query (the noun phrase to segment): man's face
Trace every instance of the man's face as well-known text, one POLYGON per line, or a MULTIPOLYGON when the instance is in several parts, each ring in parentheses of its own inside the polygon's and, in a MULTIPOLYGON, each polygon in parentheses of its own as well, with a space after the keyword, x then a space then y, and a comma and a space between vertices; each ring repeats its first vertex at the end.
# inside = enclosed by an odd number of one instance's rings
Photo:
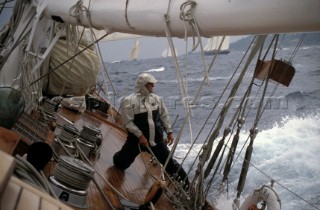
POLYGON ((150 93, 154 92, 153 91, 154 84, 152 83, 147 83, 145 86, 150 93))

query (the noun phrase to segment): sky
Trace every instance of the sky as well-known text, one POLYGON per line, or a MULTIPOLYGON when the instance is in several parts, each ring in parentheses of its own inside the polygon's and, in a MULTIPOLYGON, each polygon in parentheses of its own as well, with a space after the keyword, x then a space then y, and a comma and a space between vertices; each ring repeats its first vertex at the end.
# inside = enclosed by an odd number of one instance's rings
MULTIPOLYGON (((136 39, 129 39, 127 40, 121 40, 104 42, 100 43, 100 46, 103 50, 102 55, 105 61, 111 61, 128 60, 133 46, 136 39)), ((169 46, 167 38, 145 37, 139 38, 140 46, 140 51, 138 59, 144 59, 161 57, 162 52, 169 46)), ((173 40, 174 44, 177 49, 179 55, 186 54, 186 43, 184 39, 174 38, 173 40)), ((230 36, 230 42, 237 41, 245 36, 230 36)), ((192 45, 192 40, 190 37, 188 40, 188 51, 191 51, 192 45)), ((208 39, 204 38, 202 40, 203 47, 204 47, 208 39)), ((199 46, 196 51, 199 51, 199 46)))
MULTIPOLYGON (((111 61, 128 60, 133 46, 136 39, 128 39, 126 40, 122 40, 101 42, 100 45, 103 61, 111 61)), ((139 38, 140 46, 139 56, 138 59, 144 59, 161 57, 161 55, 165 48, 168 48, 168 42, 167 38, 147 37, 139 38)), ((12 7, 15 4, 12 1, 8 6, 4 8, 1 14, 0 23, 0 31, 4 25, 9 21, 11 15, 12 7)), ((186 49, 185 44, 186 46, 185 40, 177 38, 173 39, 174 44, 177 49, 179 55, 185 54, 186 49)), ((231 43, 240 39, 244 36, 234 36, 229 39, 231 43)), ((191 51, 192 44, 192 40, 193 39, 189 38, 188 43, 188 51, 191 51)), ((204 47, 206 45, 207 39, 203 37, 202 41, 204 47)))

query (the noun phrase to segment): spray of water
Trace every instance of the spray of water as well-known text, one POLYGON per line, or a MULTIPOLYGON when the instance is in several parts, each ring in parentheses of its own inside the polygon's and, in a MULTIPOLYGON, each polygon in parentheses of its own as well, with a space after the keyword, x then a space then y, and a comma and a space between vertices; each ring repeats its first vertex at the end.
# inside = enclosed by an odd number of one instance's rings
MULTIPOLYGON (((319 115, 304 117, 287 117, 283 119, 281 123, 275 125, 270 129, 260 131, 255 140, 251 166, 250 166, 243 195, 241 202, 255 190, 265 184, 269 184, 271 179, 275 180, 275 188, 280 197, 283 210, 301 209, 308 210, 320 209, 320 154, 319 150, 320 146, 320 119, 319 115)), ((230 175, 228 193, 221 195, 218 200, 214 200, 213 195, 215 194, 216 188, 210 190, 209 196, 209 200, 215 203, 218 209, 228 210, 232 210, 232 204, 235 197, 236 189, 244 155, 244 151, 242 151, 236 162, 230 175)), ((176 158, 182 157, 187 151, 190 145, 183 144, 178 147, 176 154, 176 158)), ((192 160, 200 149, 202 145, 196 145, 189 157, 190 163, 186 162, 185 165, 191 165, 192 160)), ((240 139, 240 144, 244 142, 248 137, 248 133, 242 133, 240 139)))

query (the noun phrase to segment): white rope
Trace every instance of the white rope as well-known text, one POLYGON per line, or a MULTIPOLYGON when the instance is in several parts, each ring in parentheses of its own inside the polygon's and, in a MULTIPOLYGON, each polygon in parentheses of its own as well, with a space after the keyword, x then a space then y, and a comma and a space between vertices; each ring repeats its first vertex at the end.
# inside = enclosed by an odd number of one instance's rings
POLYGON ((25 158, 20 156, 21 155, 17 155, 15 156, 16 162, 18 164, 16 164, 14 173, 21 179, 31 184, 36 187, 42 191, 47 193, 56 198, 57 198, 49 183, 47 182, 46 178, 42 172, 39 173, 32 165, 32 164, 28 162, 25 158))
MULTIPOLYGON (((165 174, 168 178, 170 183, 172 183, 172 184, 176 190, 181 191, 181 190, 184 191, 184 189, 178 187, 175 182, 171 179, 170 175, 167 173, 163 167, 163 166, 156 157, 152 151, 149 146, 147 148, 151 155, 153 160, 155 160, 157 164, 159 164, 161 171, 160 177, 164 182, 165 180, 165 174)), ((165 190, 164 192, 168 194, 167 197, 169 201, 170 201, 176 205, 183 206, 183 204, 177 199, 176 198, 175 194, 172 194, 168 187, 168 185, 166 185, 164 186, 165 190), (178 201, 173 201, 176 200, 178 201)), ((139 147, 140 155, 142 161, 146 169, 149 176, 155 180, 158 180, 150 171, 148 166, 141 154, 142 152, 140 144, 137 146, 139 147)))

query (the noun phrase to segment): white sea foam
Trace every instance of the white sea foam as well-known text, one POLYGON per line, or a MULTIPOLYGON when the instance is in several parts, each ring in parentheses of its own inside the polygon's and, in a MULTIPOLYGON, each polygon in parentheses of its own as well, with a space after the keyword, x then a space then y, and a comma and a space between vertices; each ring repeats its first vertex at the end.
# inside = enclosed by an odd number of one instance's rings
POLYGON ((160 72, 165 71, 165 67, 162 66, 162 67, 154 69, 150 69, 145 72, 160 72))
MULTIPOLYGON (((243 195, 247 196, 252 193, 254 189, 259 189, 262 185, 270 183, 270 179, 276 180, 275 187, 280 197, 281 201, 282 210, 302 209, 307 210, 316 209, 320 207, 320 168, 319 164, 320 160, 320 117, 317 115, 312 117, 298 118, 296 117, 283 119, 282 125, 276 125, 271 129, 260 131, 256 138, 253 146, 252 165, 249 170, 243 195), (316 208, 311 206, 306 202, 309 202, 318 207, 316 208), (301 198, 306 200, 305 202, 301 198)), ((228 210, 232 210, 232 204, 236 190, 239 174, 245 151, 242 151, 230 175, 234 174, 229 181, 229 194, 221 196, 219 200, 213 201, 219 209, 228 210)), ((181 158, 187 151, 190 145, 184 144, 179 146, 175 154, 176 157, 181 158)), ((202 146, 196 145, 188 159, 189 162, 183 163, 186 167, 190 166, 197 153, 202 146)), ((242 133, 240 139, 239 145, 247 139, 249 133, 242 133)), ((214 194, 215 189, 211 189, 209 193, 214 194)))

